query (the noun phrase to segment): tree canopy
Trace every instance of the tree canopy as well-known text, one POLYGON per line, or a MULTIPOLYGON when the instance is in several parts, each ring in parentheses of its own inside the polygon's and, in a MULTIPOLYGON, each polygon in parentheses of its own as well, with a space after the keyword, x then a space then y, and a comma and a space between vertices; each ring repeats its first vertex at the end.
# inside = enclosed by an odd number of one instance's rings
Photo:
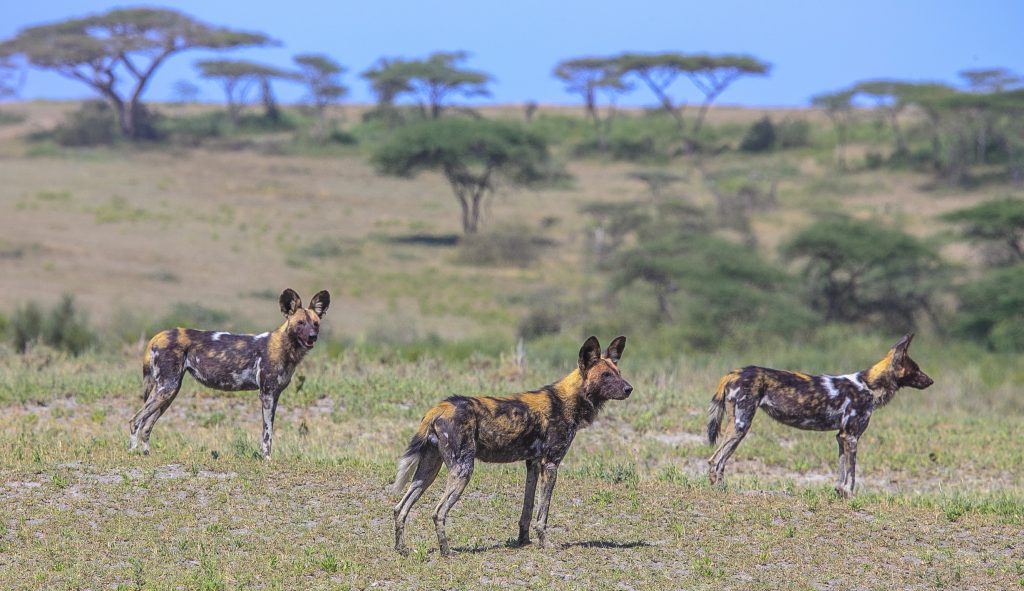
POLYGON ((348 88, 341 83, 340 76, 347 70, 328 56, 321 54, 300 54, 292 58, 299 68, 295 77, 306 86, 309 92, 309 97, 318 114, 322 117, 325 109, 329 104, 336 102, 348 93, 348 88))
POLYGON ((296 74, 270 65, 243 60, 201 60, 194 63, 200 73, 200 77, 220 82, 225 92, 229 116, 233 121, 237 120, 241 108, 247 103, 250 91, 257 85, 263 85, 264 101, 267 102, 269 89, 269 81, 274 79, 291 80, 296 79, 296 74))
POLYGON ((459 65, 470 56, 466 51, 436 52, 421 60, 407 60, 399 58, 383 58, 373 67, 364 72, 362 76, 369 81, 377 96, 380 106, 390 106, 396 98, 404 94, 410 95, 418 104, 424 117, 438 118, 449 105, 452 96, 490 96, 487 86, 493 79, 488 73, 463 68, 459 65))
POLYGON ((964 236, 973 241, 993 245, 996 249, 995 258, 997 262, 1024 262, 1024 199, 1011 197, 981 202, 977 205, 948 212, 942 215, 942 219, 962 225, 964 236))
POLYGON ((568 92, 581 95, 584 100, 585 109, 593 124, 598 137, 598 142, 603 150, 606 146, 606 137, 614 117, 616 95, 630 88, 622 79, 622 73, 616 58, 610 57, 581 57, 562 61, 557 64, 553 73, 555 77, 563 81, 568 92), (599 94, 605 95, 608 105, 605 116, 600 115, 599 94))
POLYGON ((953 324, 954 334, 979 341, 991 349, 1003 351, 1024 351, 1024 268, 1024 264, 1019 263, 1010 267, 991 271, 980 279, 962 286, 958 291, 960 302, 953 324))
POLYGON ((173 54, 193 48, 220 49, 267 44, 272 41, 264 34, 238 31, 206 24, 175 10, 152 8, 123 8, 104 13, 21 29, 15 37, 0 43, 0 57, 19 57, 35 68, 51 70, 87 85, 102 95, 117 112, 120 128, 126 137, 136 137, 137 125, 141 112, 141 96, 158 67, 173 54))
POLYGON ((804 284, 811 307, 822 313, 825 321, 862 322, 878 322, 900 330, 913 328, 917 312, 931 313, 934 288, 943 279, 945 269, 937 253, 922 241, 899 230, 888 228, 876 222, 840 218, 819 221, 795 234, 782 248, 783 255, 793 261, 802 261, 804 284))
POLYGON ((481 202, 494 191, 500 182, 515 186, 535 186, 557 175, 552 166, 545 139, 518 123, 484 119, 445 118, 414 123, 401 129, 373 155, 372 160, 378 171, 383 174, 410 178, 422 171, 437 171, 444 175, 462 209, 463 232, 470 235, 478 230, 481 202))

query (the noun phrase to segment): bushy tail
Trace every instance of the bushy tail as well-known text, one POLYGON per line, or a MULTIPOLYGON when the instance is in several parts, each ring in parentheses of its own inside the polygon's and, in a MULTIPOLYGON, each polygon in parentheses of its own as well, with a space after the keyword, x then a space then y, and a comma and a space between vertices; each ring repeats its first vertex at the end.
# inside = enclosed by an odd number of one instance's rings
POLYGON ((434 419, 439 412, 437 407, 433 407, 424 417, 417 431, 411 439, 406 451, 399 460, 396 478, 392 488, 393 494, 400 494, 413 477, 422 457, 422 453, 427 447, 436 445, 436 440, 432 441, 429 434, 430 427, 434 419))
POLYGON ((738 372, 734 371, 722 377, 715 392, 708 409, 709 420, 707 430, 708 442, 713 445, 717 441, 725 410, 726 394, 726 390, 730 383, 738 376, 738 372))
POLYGON ((143 384, 142 399, 144 403, 147 402, 155 386, 155 381, 151 374, 150 363, 143 363, 143 384))

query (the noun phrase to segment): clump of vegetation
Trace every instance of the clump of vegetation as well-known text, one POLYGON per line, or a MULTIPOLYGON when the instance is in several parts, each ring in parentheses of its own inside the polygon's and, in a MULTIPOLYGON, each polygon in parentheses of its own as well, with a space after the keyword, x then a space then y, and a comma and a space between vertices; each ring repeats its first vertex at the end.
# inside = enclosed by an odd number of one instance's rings
POLYGON ((715 349, 728 339, 750 332, 783 336, 793 334, 809 324, 813 317, 791 293, 791 283, 784 272, 767 262, 750 249, 713 235, 679 234, 652 239, 612 257, 607 268, 614 269, 611 285, 612 291, 619 291, 636 282, 643 282, 653 290, 657 303, 656 324, 668 321, 685 329, 681 337, 691 346, 704 349, 715 349))
POLYGON ((764 116, 756 122, 749 128, 740 144, 739 149, 746 152, 764 152, 772 150, 776 146, 777 137, 775 127, 768 116, 764 116))
POLYGON ((493 194, 499 183, 524 187, 535 186, 564 176, 551 159, 545 139, 517 122, 477 119, 443 118, 425 121, 402 128, 372 156, 373 163, 381 173, 403 177, 411 177, 425 170, 437 171, 445 176, 461 208, 463 232, 468 235, 478 231, 481 208, 486 198, 493 194))
POLYGON ((511 225, 497 227, 488 231, 463 237, 459 242, 456 260, 464 264, 482 266, 517 267, 527 267, 536 262, 545 247, 552 243, 524 225, 511 225))
POLYGON ((69 114, 64 121, 53 131, 54 139, 60 145, 68 147, 112 145, 118 137, 116 117, 113 111, 105 101, 85 101, 79 109, 69 114))
POLYGON ((1024 199, 1009 197, 987 201, 974 206, 952 211, 943 215, 942 219, 961 225, 964 237, 971 241, 987 247, 990 262, 997 264, 1016 263, 1024 261, 1024 199))
POLYGON ((43 344, 78 356, 95 343, 97 338, 85 315, 76 305, 72 295, 66 293, 52 309, 45 310, 36 303, 31 302, 17 310, 11 318, 9 330, 15 350, 20 353, 25 353, 33 344, 43 344))
POLYGON ((876 222, 841 218, 818 221, 795 235, 782 247, 783 256, 801 264, 806 298, 811 307, 820 313, 826 322, 835 321, 882 325, 903 330, 912 329, 920 313, 932 314, 933 302, 946 275, 946 268, 935 249, 914 237, 876 222))
POLYGON ((980 279, 962 286, 958 291, 960 303, 953 325, 953 332, 958 336, 975 340, 994 350, 1001 351, 1024 351, 1024 262, 1009 267, 991 271, 980 279))

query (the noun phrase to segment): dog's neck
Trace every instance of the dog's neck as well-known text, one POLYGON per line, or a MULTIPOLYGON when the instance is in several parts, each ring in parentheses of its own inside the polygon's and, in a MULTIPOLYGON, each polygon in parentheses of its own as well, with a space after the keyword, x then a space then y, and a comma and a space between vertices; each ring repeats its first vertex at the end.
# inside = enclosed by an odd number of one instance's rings
POLYGON ((287 320, 268 336, 267 345, 269 360, 273 363, 280 363, 286 372, 290 373, 301 361, 309 350, 301 346, 292 339, 288 332, 288 322, 287 320))
POLYGON ((872 393, 874 400, 874 407, 878 408, 886 405, 892 400, 899 388, 895 373, 892 367, 892 352, 870 368, 859 372, 859 377, 872 393))
POLYGON ((565 418, 570 421, 579 429, 585 428, 591 424, 606 401, 602 398, 594 397, 587 391, 587 384, 581 372, 578 368, 553 385, 555 391, 563 401, 565 412, 565 418))

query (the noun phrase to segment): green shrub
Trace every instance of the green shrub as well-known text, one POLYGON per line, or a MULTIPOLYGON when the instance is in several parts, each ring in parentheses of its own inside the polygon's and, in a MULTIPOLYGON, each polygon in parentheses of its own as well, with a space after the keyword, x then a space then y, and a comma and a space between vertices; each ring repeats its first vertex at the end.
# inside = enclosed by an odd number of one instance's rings
POLYGON ((171 308, 169 312, 159 319, 156 323, 158 330, 176 327, 185 327, 202 329, 227 328, 237 326, 238 322, 232 322, 233 318, 229 313, 209 307, 197 302, 177 302, 171 308))
POLYGON ((118 125, 115 112, 105 101, 94 100, 84 102, 80 108, 67 115, 64 122, 57 127, 54 132, 54 140, 62 146, 71 147, 109 145, 114 144, 118 137, 118 125))
POLYGON ((31 302, 16 311, 10 323, 12 342, 17 352, 24 353, 31 345, 39 343, 77 355, 91 347, 98 340, 82 311, 76 308, 73 295, 65 294, 51 310, 45 312, 37 303, 31 302))
POLYGON ((517 330, 518 336, 526 340, 531 340, 548 335, 557 334, 562 331, 563 316, 559 308, 549 306, 530 308, 527 314, 520 321, 517 330))
POLYGON ((739 147, 741 151, 754 153, 771 151, 775 146, 777 137, 775 127, 768 116, 765 116, 750 126, 739 147))
MULTIPOLYGON (((53 138, 59 145, 67 147, 82 147, 112 145, 120 139, 121 135, 116 113, 107 102, 99 100, 85 101, 79 109, 70 113, 60 125, 53 131, 53 138)), ((159 123, 159 117, 142 105, 138 105, 135 118, 136 139, 145 140, 159 140, 162 136, 159 123)))
POLYGON ((464 264, 482 266, 528 267, 538 259, 544 247, 551 243, 525 226, 503 226, 480 233, 467 235, 460 240, 456 256, 457 261, 464 264))
POLYGON ((779 123, 775 125, 776 141, 777 148, 782 149, 788 149, 806 147, 811 145, 811 125, 807 120, 799 119, 785 118, 779 123))
POLYGON ((953 325, 953 334, 981 342, 991 349, 1001 351, 1024 351, 1024 262, 1013 266, 992 271, 977 281, 964 285, 958 290, 959 306, 953 325))
POLYGON ((630 292, 631 298, 641 297, 646 292, 653 296, 656 309, 651 318, 652 326, 672 325, 674 333, 671 338, 680 340, 695 348, 712 349, 722 346, 727 339, 769 334, 779 336, 792 335, 810 325, 814 318, 791 292, 792 282, 785 273, 760 257, 751 249, 710 234, 665 232, 645 238, 634 247, 616 254, 608 259, 603 266, 612 271, 611 290, 618 293, 637 283, 648 289, 630 292))
POLYGON ((783 255, 790 260, 802 262, 805 294, 811 307, 820 312, 825 321, 838 321, 880 325, 890 329, 908 330, 914 327, 919 312, 928 312, 946 280, 948 269, 933 247, 897 229, 888 228, 877 222, 837 218, 819 221, 795 234, 782 248, 783 255))
POLYGON ((969 240, 987 246, 989 262, 995 264, 1014 263, 1024 261, 1024 199, 1009 197, 979 203, 974 206, 952 211, 943 215, 941 219, 961 225, 964 237, 969 240))

